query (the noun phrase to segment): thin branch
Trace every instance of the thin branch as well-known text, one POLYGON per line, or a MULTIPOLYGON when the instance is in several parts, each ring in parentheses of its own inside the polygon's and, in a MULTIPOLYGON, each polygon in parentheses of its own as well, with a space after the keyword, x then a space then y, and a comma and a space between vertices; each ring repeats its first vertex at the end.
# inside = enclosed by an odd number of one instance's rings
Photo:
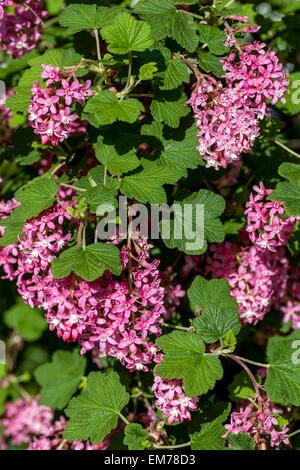
POLYGON ((285 145, 279 141, 275 139, 272 141, 282 148, 292 155, 298 158, 300 158, 300 155, 285 145))
POLYGON ((99 34, 97 29, 94 30, 95 38, 96 42, 97 54, 98 61, 101 61, 101 56, 100 43, 99 34))
POLYGON ((163 322, 161 325, 166 327, 169 328, 180 330, 186 331, 190 331, 190 328, 186 327, 179 326, 165 323, 163 322))
POLYGON ((244 368, 244 369, 248 375, 253 384, 256 394, 257 397, 259 401, 259 407, 261 408, 262 399, 260 393, 259 388, 254 376, 250 370, 247 366, 247 365, 242 362, 238 357, 232 354, 230 354, 226 357, 229 357, 239 364, 240 366, 244 368))
POLYGON ((154 448, 157 449, 173 449, 187 447, 191 445, 191 441, 187 442, 186 443, 172 446, 173 445, 167 446, 162 446, 154 445, 154 448))
POLYGON ((270 364, 267 364, 254 361, 248 359, 235 355, 234 356, 244 362, 251 363, 249 364, 255 365, 259 367, 268 368, 270 367, 270 364))

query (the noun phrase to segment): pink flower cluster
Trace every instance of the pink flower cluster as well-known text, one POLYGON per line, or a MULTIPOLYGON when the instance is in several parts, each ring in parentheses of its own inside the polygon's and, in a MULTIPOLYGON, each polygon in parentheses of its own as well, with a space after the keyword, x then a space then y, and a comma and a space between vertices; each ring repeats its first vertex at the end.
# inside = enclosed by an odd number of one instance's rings
POLYGON ((266 195, 272 193, 272 189, 266 189, 261 181, 259 186, 254 186, 253 189, 257 194, 255 196, 252 192, 250 196, 250 201, 246 203, 247 210, 245 211, 245 215, 247 215, 247 229, 251 242, 261 250, 269 250, 275 252, 275 248, 286 244, 291 236, 297 220, 295 217, 283 217, 284 212, 283 203, 273 201, 265 202, 264 199, 266 195))
POLYGON ((39 396, 31 399, 20 398, 15 402, 7 402, 4 415, 0 419, 0 424, 5 429, 0 444, 0 449, 5 451, 8 442, 16 446, 29 443, 28 450, 57 450, 58 448, 62 450, 104 450, 110 445, 109 435, 99 444, 91 445, 89 441, 67 441, 63 440, 63 432, 67 423, 64 417, 60 415, 59 419, 53 422, 54 414, 53 410, 46 406, 40 405, 38 402, 39 396))
POLYGON ((65 441, 63 438, 63 433, 67 423, 66 419, 62 416, 60 416, 59 419, 49 426, 47 432, 43 433, 38 437, 34 436, 29 445, 27 450, 93 450, 105 450, 109 447, 110 443, 109 436, 105 437, 101 443, 92 445, 89 440, 87 441, 65 441))
POLYGON ((215 169, 226 168, 228 164, 234 162, 239 159, 242 153, 249 152, 259 134, 259 120, 267 115, 266 98, 274 105, 279 99, 285 103, 284 95, 287 91, 289 80, 285 78, 285 73, 274 52, 270 50, 265 51, 265 44, 256 42, 252 44, 237 45, 231 29, 229 30, 231 41, 225 43, 237 49, 226 58, 220 59, 223 64, 224 76, 226 83, 224 87, 221 82, 211 77, 202 75, 198 81, 187 104, 192 107, 196 120, 196 124, 199 129, 197 133, 199 140, 198 150, 206 162, 207 167, 213 166, 215 169))
POLYGON ((296 330, 300 329, 300 268, 298 267, 290 266, 287 275, 287 283, 286 290, 280 291, 278 296, 276 300, 275 307, 284 314, 283 320, 286 324, 290 322, 292 329, 296 330))
POLYGON ((94 91, 90 89, 91 81, 87 80, 83 86, 71 73, 67 79, 63 78, 63 72, 57 67, 51 65, 41 64, 44 70, 41 74, 42 78, 47 79, 47 88, 40 88, 38 81, 36 81, 32 89, 31 103, 28 109, 29 113, 28 119, 36 134, 41 135, 42 142, 43 146, 49 142, 54 146, 76 133, 85 132, 87 127, 80 121, 78 114, 72 114, 71 108, 72 104, 77 103, 84 105, 86 98, 93 95, 94 91))
POLYGON ((108 272, 97 284, 91 285, 93 295, 93 302, 92 309, 99 313, 80 338, 79 342, 82 346, 82 353, 95 348, 100 352, 100 356, 108 355, 116 358, 131 371, 137 370, 148 371, 147 364, 151 363, 157 352, 157 348, 150 338, 155 338, 161 334, 160 325, 166 312, 164 305, 165 290, 161 285, 161 276, 158 269, 159 261, 155 259, 151 264, 147 260, 149 256, 149 250, 152 246, 147 243, 146 239, 139 238, 134 241, 134 251, 123 247, 121 251, 121 258, 124 269, 128 269, 130 279, 126 278, 124 273, 122 281, 114 281, 108 272))
POLYGON ((32 434, 33 435, 37 436, 47 434, 51 424, 54 414, 52 410, 46 406, 38 405, 38 397, 28 401, 22 397, 15 402, 7 402, 6 405, 5 413, 0 421, 4 428, 4 443, 7 439, 11 439, 11 443, 15 445, 20 445, 24 443, 30 443, 32 434))
POLYGON ((237 161, 243 152, 249 152, 256 138, 259 134, 259 128, 257 116, 253 107, 246 96, 240 96, 240 91, 233 87, 223 87, 222 83, 216 80, 212 77, 203 77, 197 83, 195 88, 187 104, 191 106, 194 112, 198 129, 199 145, 197 148, 206 162, 206 167, 213 166, 216 170, 221 167, 226 168, 228 164, 237 161))
POLYGON ((148 370, 147 366, 151 361, 157 350, 149 336, 157 337, 161 334, 160 325, 166 312, 164 305, 165 290, 161 286, 161 275, 158 269, 159 261, 148 262, 150 245, 145 240, 140 238, 134 241, 134 251, 130 251, 124 246, 120 252, 124 269, 128 266, 130 273, 130 280, 123 272, 122 280, 116 282, 108 271, 96 281, 88 282, 72 274, 62 279, 54 279, 51 270, 51 262, 72 237, 70 233, 64 234, 63 227, 64 221, 72 219, 67 210, 69 203, 56 204, 25 224, 23 231, 24 235, 19 238, 18 252, 18 265, 15 272, 18 290, 24 301, 33 307, 43 308, 46 312, 46 318, 51 330, 56 329, 59 337, 66 341, 78 341, 82 348, 82 353, 92 350, 98 351, 101 356, 109 355, 117 358, 130 370, 148 370), (131 268, 129 268, 129 256, 131 260, 131 268))
MULTIPOLYGON (((0 265, 4 272, 4 276, 2 276, 2 279, 6 279, 13 280, 14 278, 15 265, 17 261, 18 252, 16 243, 11 245, 8 245, 4 247, 0 247, 0 265)), ((20 204, 13 199, 7 202, 3 201, 0 201, 0 220, 8 218, 13 210, 20 204)), ((5 226, 0 226, 0 238, 2 237, 5 230, 5 226)))
POLYGON ((285 424, 278 430, 279 425, 277 416, 283 413, 283 410, 279 407, 271 403, 266 396, 261 403, 261 406, 258 410, 253 403, 246 400, 243 402, 238 410, 231 413, 230 424, 225 424, 226 433, 221 437, 226 438, 229 433, 237 434, 240 432, 244 432, 253 437, 258 446, 266 443, 265 437, 270 438, 270 443, 271 447, 280 447, 281 443, 288 445, 289 441, 287 435, 289 430, 285 424))
POLYGON ((21 56, 35 48, 40 42, 42 38, 42 26, 40 18, 47 16, 47 12, 43 10, 43 2, 40 0, 28 0, 21 5, 17 4, 12 1, 2 0, 0 6, 0 48, 8 53, 11 57, 16 58, 21 56), (4 8, 9 5, 14 6, 13 14, 4 12, 4 8))
MULTIPOLYGON (((175 421, 180 421, 181 424, 185 419, 189 421, 191 420, 191 411, 197 411, 198 397, 187 397, 184 391, 184 387, 182 381, 177 379, 171 380, 165 379, 155 374, 154 370, 154 383, 151 390, 154 392, 156 399, 155 404, 157 408, 162 411, 163 417, 168 419, 168 424, 170 425, 175 421)), ((157 355, 156 362, 161 362, 162 358, 162 355, 157 355)))
POLYGON ((0 22, 4 17, 5 11, 5 7, 8 6, 9 2, 9 0, 0 0, 0 22))
POLYGON ((265 316, 269 312, 277 294, 278 288, 280 291, 284 290, 288 265, 288 260, 285 256, 283 248, 279 249, 276 258, 270 251, 262 252, 255 246, 248 246, 234 245, 228 241, 226 242, 210 246, 210 252, 206 259, 206 263, 205 273, 211 273, 213 278, 224 278, 228 280, 231 289, 230 294, 238 303, 238 310, 241 321, 244 325, 248 323, 255 324, 265 316))
POLYGON ((0 141, 2 146, 6 146, 10 142, 11 136, 11 130, 12 130, 8 125, 11 120, 13 116, 10 110, 5 106, 5 102, 7 98, 13 94, 13 90, 9 90, 8 93, 7 93, 2 96, 1 95, 0 104, 0 141))

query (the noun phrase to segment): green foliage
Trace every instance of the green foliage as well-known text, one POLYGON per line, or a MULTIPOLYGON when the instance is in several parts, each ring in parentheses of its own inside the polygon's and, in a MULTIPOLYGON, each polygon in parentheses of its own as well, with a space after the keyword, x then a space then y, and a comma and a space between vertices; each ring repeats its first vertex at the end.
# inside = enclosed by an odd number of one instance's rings
POLYGON ((189 254, 202 254, 207 250, 208 242, 220 242, 224 240, 224 233, 222 224, 219 217, 224 210, 224 200, 221 196, 203 188, 197 193, 193 193, 182 201, 174 201, 174 206, 177 205, 177 210, 174 210, 174 217, 170 222, 170 232, 165 236, 164 228, 165 224, 161 221, 161 234, 165 243, 168 248, 176 248, 189 254), (202 209, 201 214, 198 208, 202 209))
POLYGON ((285 402, 286 404, 290 403, 299 407, 300 401, 300 370, 299 349, 299 342, 300 338, 299 331, 296 331, 288 337, 277 337, 275 336, 269 340, 267 350, 267 355, 270 362, 267 378, 265 384, 266 390, 270 399, 275 402, 285 402))
POLYGON ((273 200, 283 203, 285 211, 288 216, 296 217, 300 217, 300 178, 299 165, 288 163, 283 163, 279 168, 278 172, 282 176, 286 178, 290 182, 281 182, 277 184, 276 188, 267 198, 273 200))
MULTIPOLYGON (((127 445, 129 450, 144 450, 147 445, 148 432, 144 429, 143 429, 141 425, 136 423, 130 423, 126 425, 125 429, 125 433, 124 444, 127 445)), ((148 443, 149 445, 149 440, 148 443)))
POLYGON ((227 280, 221 279, 215 279, 208 281, 197 275, 188 291, 189 300, 202 309, 201 316, 195 319, 193 324, 198 334, 200 334, 207 343, 213 343, 221 339, 226 339, 229 344, 234 344, 234 335, 239 333, 241 326, 237 311, 237 303, 229 296, 229 285, 227 280), (233 338, 228 336, 229 331, 233 334, 233 338))
POLYGON ((98 7, 94 4, 90 5, 80 4, 75 4, 67 7, 60 16, 59 21, 61 25, 68 28, 68 34, 72 35, 86 29, 96 30, 112 23, 122 10, 121 8, 117 7, 112 8, 98 7))
POLYGON ((254 450, 256 445, 256 444, 253 438, 247 434, 242 432, 241 432, 237 434, 230 433, 228 436, 228 442, 233 450, 254 450))
POLYGON ((180 118, 186 116, 190 112, 188 107, 185 106, 187 99, 186 95, 182 91, 180 87, 178 89, 170 91, 163 91, 157 90, 155 93, 154 98, 151 104, 151 112, 155 121, 159 122, 163 122, 167 125, 173 128, 179 128, 180 118))
MULTIPOLYGON (((110 91, 104 91, 89 100, 84 110, 88 113, 92 113, 92 117, 96 120, 97 124, 102 125, 111 124, 117 120, 132 123, 136 121, 141 113, 144 109, 143 105, 136 99, 131 98, 121 101, 110 91)), ((93 120, 91 124, 95 124, 93 120)))
POLYGON ((29 341, 30 342, 38 340, 42 336, 43 332, 47 329, 47 325, 42 316, 40 312, 23 303, 24 302, 19 302, 4 313, 4 321, 6 326, 17 331, 25 341, 29 341))
POLYGON ((68 403, 70 399, 76 391, 83 377, 86 365, 86 358, 79 354, 78 350, 74 349, 72 352, 59 350, 54 353, 51 362, 42 365, 35 370, 34 375, 38 383, 41 387, 40 398, 40 403, 55 409, 63 409, 68 403))
POLYGON ((101 30, 101 34, 105 41, 109 43, 108 50, 113 53, 120 54, 126 54, 133 51, 139 52, 143 52, 153 44, 154 40, 151 35, 151 30, 150 25, 146 22, 138 21, 132 16, 127 13, 122 13, 116 17, 113 24, 106 26, 101 30))
POLYGON ((120 413, 127 404, 129 400, 129 394, 125 392, 125 387, 121 385, 118 374, 115 372, 101 373, 103 372, 92 372, 88 375, 86 388, 78 397, 72 398, 65 412, 70 419, 64 433, 64 438, 68 440, 85 440, 90 439, 93 444, 101 442, 108 433, 117 426, 120 413))
POLYGON ((193 433, 190 437, 191 439, 191 446, 192 450, 224 450, 226 441, 222 437, 225 432, 224 426, 221 425, 227 418, 231 409, 229 404, 225 411, 211 422, 206 423, 202 424, 200 432, 193 433))
POLYGON ((54 277, 58 279, 66 277, 72 272, 77 274, 84 279, 88 281, 94 281, 103 274, 106 269, 110 270, 113 274, 120 275, 122 269, 119 250, 116 246, 99 242, 87 246, 86 248, 76 246, 69 248, 62 252, 58 258, 53 259, 52 264, 52 273, 54 277))
POLYGON ((169 0, 139 0, 135 7, 135 12, 150 23, 152 30, 153 37, 158 40, 168 36, 175 40, 184 48, 190 52, 194 52, 199 42, 199 38, 196 32, 196 24, 192 17, 177 9, 171 4, 169 0), (164 19, 163 23, 161 20, 162 16, 164 19))
POLYGON ((159 347, 163 350, 164 354, 162 362, 156 367, 156 374, 168 379, 183 379, 185 393, 189 396, 194 396, 203 394, 214 387, 216 380, 220 380, 223 375, 223 370, 220 362, 218 358, 211 356, 205 355, 205 346, 200 336, 194 333, 175 331, 171 333, 158 338, 157 343, 159 347))
MULTIPOLYGON (((237 293, 244 278, 248 294, 256 301, 257 292, 250 285, 241 267, 239 254, 246 246, 245 259, 263 262, 265 254, 259 251, 249 253, 251 245, 246 236, 246 204, 255 185, 262 181, 266 188, 275 188, 267 199, 283 203, 284 212, 281 217, 300 217, 300 166, 297 159, 299 152, 300 73, 295 38, 299 32, 300 1, 271 2, 174 0, 102 0, 45 0, 41 42, 30 52, 16 59, 0 50, 1 109, 0 154, 1 199, 5 202, 15 197, 20 205, 7 217, 5 206, 1 207, 0 222, 1 311, 0 336, 6 347, 6 364, 0 364, 0 438, 11 449, 25 448, 27 444, 13 445, 9 436, 3 435, 2 417, 7 402, 14 403, 18 398, 40 397, 40 403, 56 411, 53 422, 66 414, 69 420, 64 434, 53 448, 68 448, 70 441, 102 442, 109 434, 109 450, 145 450, 161 446, 172 449, 183 446, 196 450, 253 450, 258 447, 253 437, 245 433, 223 435, 230 411, 243 406, 243 400, 257 401, 253 377, 269 401, 286 409, 286 413, 275 413, 277 431, 285 424, 292 433, 299 428, 300 384, 300 329, 290 333, 292 326, 282 314, 287 301, 296 304, 300 247, 300 221, 296 221, 294 230, 285 247, 273 253, 272 270, 280 265, 286 280, 274 274, 274 283, 279 279, 278 289, 268 296, 270 311, 261 322, 241 326, 237 308, 245 300, 237 293), (187 103, 204 76, 209 80, 218 77, 226 87, 222 59, 237 51, 234 64, 239 61, 239 47, 225 47, 226 26, 242 29, 249 25, 233 18, 245 15, 261 29, 252 35, 234 32, 238 43, 263 42, 274 51, 290 80, 286 102, 266 103, 272 109, 272 119, 259 120, 259 134, 252 149, 242 157, 241 167, 230 165, 223 169, 208 168, 199 151, 199 131, 205 130, 187 103), (61 84, 55 81, 47 86, 41 63, 58 67, 65 79, 89 82, 94 93, 81 102, 74 100, 68 107, 83 129, 52 145, 49 140, 45 145, 28 122, 28 111, 34 82, 51 93, 61 84), (52 206, 71 200, 67 212, 73 217, 61 226, 63 237, 69 232, 68 244, 57 253, 49 266, 35 266, 34 276, 9 259, 17 278, 8 282, 6 246, 15 259, 24 225, 52 206), (131 238, 126 245, 133 252, 126 266, 122 268, 120 256, 125 257, 126 241, 96 241, 98 223, 122 223, 125 214, 116 212, 121 194, 127 197, 128 208, 136 203, 159 206, 162 222, 151 219, 150 259, 136 260, 137 242, 131 238), (123 300, 133 301, 136 308, 121 331, 113 332, 111 339, 124 342, 125 364, 115 352, 93 350, 81 356, 77 343, 64 343, 64 328, 78 329, 80 345, 90 338, 102 347, 106 327, 104 317, 114 321, 104 289, 106 284, 124 295, 120 301, 118 323, 127 312, 123 300), (181 380, 187 397, 198 397, 199 412, 191 412, 191 422, 170 421, 159 408, 153 384, 154 375, 170 380, 181 380), (168 316, 151 327, 161 327, 163 335, 157 337, 154 329, 145 340, 137 324, 158 307, 149 292, 150 300, 141 303, 135 277, 139 268, 146 271, 154 259, 160 262, 159 277, 152 280, 161 291, 168 316), (220 275, 207 268, 215 257, 225 272, 227 262, 211 244, 229 242, 236 258, 237 285, 214 277, 220 275), (127 358, 135 358, 134 339, 126 334, 135 334, 143 351, 148 340, 162 357, 160 364, 155 356, 146 365, 148 372, 128 369, 127 358), (66 300, 77 305, 69 312, 50 300, 51 315, 45 315, 41 283, 46 279, 48 289, 52 274, 66 300), (153 431, 138 418, 152 407, 155 418, 153 431), (253 376, 231 359, 236 348, 241 362, 249 363, 253 376), (86 302, 86 315, 83 326, 74 309, 86 302), (27 302, 32 294, 41 312, 20 301, 18 290, 27 302), (267 377, 263 378, 256 372, 265 364, 267 377), (4 82, 9 96, 3 104, 2 96, 4 82), (155 429, 160 432, 160 441, 155 441, 155 429), (47 333, 47 320, 55 316, 47 333)), ((40 242, 29 235, 28 245, 38 258, 40 242)), ((236 141, 243 139, 244 127, 240 133, 240 120, 236 120, 236 141)), ((296 436, 289 441, 296 450, 300 445, 296 436)), ((48 229, 40 229, 39 237, 43 237, 48 229)), ((42 118, 49 118, 44 108, 42 118)))
POLYGON ((177 168, 166 166, 160 166, 153 162, 143 162, 144 168, 140 171, 132 175, 124 177, 120 188, 122 193, 130 198, 134 198, 141 202, 148 202, 152 204, 163 204, 167 202, 166 195, 162 184, 171 184, 178 180, 180 173, 177 168))

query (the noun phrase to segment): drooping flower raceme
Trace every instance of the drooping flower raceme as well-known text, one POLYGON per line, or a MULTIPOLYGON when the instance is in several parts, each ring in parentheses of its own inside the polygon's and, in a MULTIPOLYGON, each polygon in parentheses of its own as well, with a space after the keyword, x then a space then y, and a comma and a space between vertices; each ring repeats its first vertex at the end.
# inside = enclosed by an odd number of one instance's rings
POLYGON ((246 203, 247 210, 245 211, 245 215, 247 215, 247 229, 251 242, 261 250, 267 249, 274 252, 276 247, 284 245, 287 243, 292 233, 296 223, 296 217, 284 217, 284 212, 283 203, 272 201, 264 202, 265 197, 273 191, 265 188, 262 182, 260 182, 259 186, 254 186, 253 189, 257 194, 250 194, 250 201, 246 203))
POLYGON ((72 113, 72 104, 77 103, 84 105, 86 98, 94 94, 90 87, 90 79, 83 84, 70 75, 67 79, 63 77, 63 72, 57 67, 45 64, 41 64, 44 70, 41 74, 42 78, 46 79, 47 88, 41 88, 36 80, 32 90, 31 104, 28 109, 29 113, 28 119, 36 134, 41 135, 43 145, 49 142, 54 146, 71 136, 79 132, 85 132, 87 127, 79 120, 79 116, 72 113))
POLYGON ((226 438, 229 433, 237 434, 243 432, 253 437, 257 445, 264 444, 266 443, 265 437, 269 438, 271 447, 280 447, 281 444, 289 445, 289 440, 287 436, 289 430, 285 424, 280 429, 278 419, 278 415, 282 414, 283 410, 279 407, 271 403, 266 396, 261 403, 261 407, 257 409, 254 403, 247 400, 245 400, 237 410, 231 413, 230 418, 230 424, 224 424, 227 432, 221 437, 226 438))
POLYGON ((16 445, 20 445, 24 443, 30 443, 32 435, 39 436, 48 433, 54 414, 52 410, 46 406, 38 405, 38 396, 28 401, 22 397, 15 402, 7 402, 5 412, 2 418, 0 418, 0 423, 4 426, 3 446, 7 439, 10 439, 12 444, 16 445))
POLYGON ((259 129, 257 116, 252 105, 246 97, 241 97, 239 91, 233 87, 223 87, 220 81, 215 80, 211 77, 204 77, 197 82, 190 99, 187 104, 191 106, 195 114, 196 122, 198 129, 199 144, 198 149, 206 162, 207 167, 213 166, 216 170, 221 167, 226 168, 228 164, 234 162, 240 158, 241 153, 249 152, 254 143, 255 139, 259 134, 259 129))
POLYGON ((210 246, 210 252, 206 259, 206 263, 205 273, 211 273, 213 278, 224 278, 228 280, 231 289, 230 294, 238 303, 238 310, 241 321, 244 325, 248 323, 255 324, 265 316, 270 310, 275 298, 274 296, 279 288, 284 291, 286 284, 286 274, 288 266, 288 262, 282 247, 275 258, 271 251, 262 252, 255 246, 244 246, 234 245, 228 242, 210 246))
POLYGON ((221 167, 226 168, 228 164, 240 159, 242 153, 249 152, 259 134, 259 120, 267 116, 267 98, 273 105, 279 100, 285 102, 284 95, 287 91, 288 80, 274 51, 265 50, 266 44, 258 43, 237 45, 231 29, 225 45, 236 48, 227 57, 220 59, 223 65, 225 85, 211 77, 202 74, 198 81, 194 86, 191 97, 186 104, 192 107, 198 128, 199 146, 197 147, 208 167, 213 166, 216 170, 221 167))
POLYGON ((165 290, 161 286, 161 276, 158 267, 159 261, 148 262, 150 245, 143 239, 136 240, 134 253, 128 251, 125 246, 121 251, 121 258, 125 269, 132 256, 132 268, 129 279, 114 281, 110 272, 106 271, 102 277, 93 282, 88 282, 73 274, 63 279, 54 279, 51 270, 51 262, 72 237, 70 233, 64 234, 63 223, 72 217, 67 211, 68 203, 56 204, 25 224, 23 234, 19 239, 18 266, 16 272, 18 290, 24 301, 33 307, 43 308, 46 312, 46 319, 52 330, 56 329, 59 337, 66 341, 78 341, 82 348, 81 352, 85 353, 90 350, 96 350, 102 357, 107 355, 118 358, 129 370, 146 370, 157 350, 149 336, 155 338, 161 334, 160 325, 166 312, 164 305, 165 290))
POLYGON ((92 446, 89 441, 67 441, 63 439, 63 433, 67 423, 64 416, 60 416, 58 420, 54 421, 54 413, 52 409, 38 403, 39 396, 30 399, 20 398, 14 402, 7 402, 4 414, 0 419, 0 424, 3 429, 2 439, 0 441, 0 449, 5 451, 8 443, 18 446, 28 444, 27 450, 104 450, 110 445, 109 435, 100 443, 92 446))

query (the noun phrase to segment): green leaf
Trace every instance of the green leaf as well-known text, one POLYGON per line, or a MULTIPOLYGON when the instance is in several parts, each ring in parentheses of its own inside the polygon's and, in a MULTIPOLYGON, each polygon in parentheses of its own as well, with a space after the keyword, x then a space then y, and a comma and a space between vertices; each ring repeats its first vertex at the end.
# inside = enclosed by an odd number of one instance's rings
POLYGON ((104 186, 96 186, 88 189, 85 193, 86 202, 88 203, 90 212, 95 214, 100 204, 103 209, 105 208, 102 206, 107 206, 109 210, 111 205, 116 208, 118 204, 115 195, 117 194, 117 190, 115 188, 111 188, 104 186))
POLYGON ((110 124, 118 120, 132 123, 136 121, 144 108, 141 102, 136 99, 130 98, 120 101, 118 99, 111 91, 103 91, 91 99, 90 99, 84 109, 85 112, 94 114, 100 126, 110 124))
POLYGON ((174 211, 174 218, 170 222, 170 233, 164 232, 165 222, 162 220, 160 227, 162 237, 167 247, 171 249, 176 248, 188 254, 203 254, 207 249, 207 241, 214 242, 220 242, 224 240, 224 233, 222 224, 218 218, 224 210, 225 203, 223 197, 205 189, 201 189, 198 193, 193 193, 182 201, 174 201, 175 210, 174 211))
POLYGON ((199 60, 199 64, 202 69, 206 72, 213 72, 217 77, 221 77, 224 74, 223 67, 222 63, 221 63, 219 58, 209 52, 201 52, 198 54, 199 60))
POLYGON ((205 352, 205 346, 200 336, 194 333, 175 331, 157 339, 156 344, 162 349, 164 354, 162 362, 156 367, 156 374, 164 378, 171 379, 183 379, 185 393, 190 397, 203 394, 214 387, 216 380, 220 380, 223 375, 223 371, 222 366, 218 358, 204 354, 205 352))
POLYGON ((34 376, 41 388, 39 403, 55 409, 63 409, 68 403, 73 394, 76 392, 84 374, 86 365, 86 358, 79 354, 78 350, 73 350, 72 352, 59 350, 54 352, 51 362, 42 365, 37 368, 34 373, 34 376))
POLYGON ((144 429, 143 429, 141 425, 136 423, 130 423, 126 425, 125 429, 125 433, 124 444, 127 445, 129 450, 144 450, 146 446, 142 443, 147 440, 148 436, 148 432, 144 429))
POLYGON ((73 271, 78 275, 84 279, 91 282, 102 276, 105 270, 108 270, 114 274, 121 275, 122 267, 120 260, 120 253, 117 247, 108 243, 102 243, 98 242, 87 246, 85 249, 75 246, 67 249, 60 254, 60 256, 52 261, 51 268, 53 276, 58 279, 68 276, 73 271))
POLYGON ((196 32, 197 27, 195 22, 191 16, 177 9, 167 0, 140 0, 136 5, 134 11, 150 23, 152 30, 153 37, 158 40, 168 36, 177 41, 182 47, 190 52, 194 52, 198 46, 199 38, 196 32))
POLYGON ((282 401, 283 400, 296 406, 300 406, 300 364, 293 364, 291 360, 283 361, 271 363, 268 371, 268 375, 265 384, 265 388, 270 400, 274 402, 282 401))
POLYGON ((53 178, 50 178, 46 176, 42 176, 34 179, 25 186, 18 190, 15 195, 15 199, 20 202, 26 219, 29 219, 38 215, 44 210, 51 206, 53 203, 58 190, 58 185, 53 178))
POLYGON ((154 119, 158 122, 163 122, 169 126, 173 128, 179 128, 180 118, 186 116, 190 113, 190 108, 185 105, 187 99, 186 95, 182 92, 181 88, 175 90, 169 91, 164 91, 157 90, 152 101, 151 106, 151 112, 154 119))
POLYGON ((18 241, 18 234, 21 234, 23 231, 23 227, 25 222, 23 208, 20 206, 15 208, 10 217, 1 220, 0 225, 5 227, 4 235, 0 238, 0 246, 5 246, 10 245, 18 241))
POLYGON ((122 153, 117 151, 115 145, 111 144, 104 144, 104 140, 101 134, 98 138, 97 143, 94 145, 96 157, 104 166, 106 166, 109 172, 114 175, 120 175, 127 172, 131 171, 140 165, 140 161, 136 155, 136 151, 133 147, 129 152, 122 153))
POLYGON ((205 165, 196 147, 198 145, 197 128, 194 122, 188 127, 184 125, 181 125, 180 129, 175 129, 169 128, 160 123, 153 121, 150 125, 146 124, 142 128, 141 134, 147 139, 145 139, 154 150, 159 157, 159 161, 162 165, 171 166, 184 169, 189 168, 197 168, 198 165, 205 165))
POLYGON ((300 341, 300 331, 296 330, 294 333, 287 337, 273 337, 268 341, 267 352, 268 358, 270 361, 267 378, 265 384, 265 388, 271 401, 282 403, 290 403, 296 406, 300 406, 300 361, 299 357, 300 341))
POLYGON ((290 80, 288 87, 289 92, 284 95, 285 100, 286 98, 286 103, 278 102, 276 107, 282 108, 285 113, 291 115, 297 114, 300 110, 300 71, 287 75, 290 80))
POLYGON ((236 310, 230 310, 222 309, 218 307, 212 305, 205 308, 202 313, 201 316, 196 318, 193 323, 195 329, 202 337, 207 343, 213 343, 221 339, 225 339, 229 331, 236 334, 239 332, 241 327, 238 315, 236 310))
POLYGON ((200 432, 193 433, 190 437, 192 450, 223 450, 225 446, 226 440, 222 437, 225 432, 224 426, 222 424, 227 418, 230 412, 231 405, 228 403, 227 409, 220 415, 217 418, 210 422, 202 424, 200 432))
POLYGON ((224 347, 227 348, 231 349, 233 352, 235 348, 237 343, 237 340, 234 334, 231 329, 229 329, 226 334, 224 341, 224 347))
MULTIPOLYGON (((66 50, 57 48, 58 49, 49 49, 43 54, 33 58, 28 61, 30 68, 26 69, 21 78, 18 84, 17 90, 21 87, 27 87, 31 90, 34 80, 38 80, 40 85, 45 87, 44 82, 40 75, 43 70, 40 63, 50 64, 55 67, 59 67, 61 69, 68 66, 74 66, 80 62, 81 56, 80 54, 76 53, 74 49, 70 48, 66 50)), ((31 95, 31 91, 30 91, 29 95, 31 95)))
POLYGON ((72 35, 83 30, 88 29, 96 30, 107 25, 111 24, 119 13, 123 11, 123 9, 119 7, 110 8, 106 7, 98 7, 95 5, 75 4, 67 7, 59 17, 59 22, 61 26, 68 27, 68 34, 72 35))
POLYGON ((279 175, 280 175, 285 178, 292 183, 297 183, 295 182, 300 181, 300 165, 288 162, 283 162, 280 166, 278 170, 279 175))
POLYGON ((163 188, 163 184, 171 184, 175 182, 180 178, 181 174, 176 168, 167 166, 160 166, 153 162, 149 162, 144 168, 143 170, 129 176, 123 178, 121 186, 121 192, 130 198, 134 198, 140 202, 144 203, 148 202, 152 204, 162 204, 167 202, 166 194, 163 188))
POLYGON ((18 87, 14 89, 14 94, 8 98, 7 99, 4 105, 12 111, 17 112, 23 112, 27 113, 27 109, 30 103, 31 89, 31 85, 30 87, 26 86, 27 87, 18 87))
POLYGON ((226 54, 229 50, 229 48, 224 46, 223 42, 225 41, 226 35, 224 31, 220 31, 217 27, 215 27, 205 24, 200 23, 198 26, 198 32, 200 37, 200 41, 204 44, 207 44, 209 50, 212 54, 219 55, 226 54))
POLYGON ((139 80, 143 81, 145 80, 149 80, 153 79, 154 74, 158 71, 157 64, 156 62, 150 62, 143 65, 139 68, 139 80))
POLYGON ((18 304, 12 307, 4 313, 4 322, 8 328, 12 328, 18 332, 24 340, 29 342, 38 340, 42 336, 43 332, 47 329, 47 324, 39 311, 34 309, 20 301, 18 304))
POLYGON ((256 444, 252 436, 251 436, 246 433, 240 432, 237 434, 229 433, 228 438, 228 442, 231 446, 232 450, 254 450, 256 446, 256 444))
POLYGON ((213 279, 209 281, 197 275, 188 291, 189 300, 202 309, 202 314, 194 320, 193 324, 196 330, 203 338, 208 343, 214 343, 220 339, 224 339, 230 330, 234 335, 239 333, 241 326, 237 310, 237 302, 230 297, 230 290, 228 281, 224 279, 213 279))
POLYGON ((187 65, 178 58, 174 58, 168 62, 166 71, 161 74, 162 82, 159 86, 161 90, 169 90, 176 89, 184 83, 189 83, 190 78, 189 69, 187 65))
POLYGON ((108 44, 108 50, 113 53, 118 54, 126 54, 132 51, 142 52, 151 47, 154 41, 151 34, 151 29, 149 24, 143 21, 137 21, 134 17, 127 13, 122 13, 116 17, 113 24, 102 28, 101 33, 103 38, 108 44))
POLYGON ((250 396, 250 397, 255 395, 255 391, 252 384, 251 380, 248 375, 245 371, 241 371, 241 372, 235 375, 232 383, 228 387, 229 393, 229 397, 232 401, 236 402, 240 402, 246 399, 250 396))
POLYGON ((230 297, 230 289, 228 281, 224 279, 217 279, 207 280, 200 276, 196 276, 191 286, 188 290, 188 296, 190 301, 204 309, 210 306, 214 306, 219 307, 223 309, 236 310, 237 308, 237 302, 230 297))
POLYGON ((86 388, 78 397, 72 398, 65 412, 70 419, 66 427, 64 434, 64 438, 68 440, 85 440, 90 439, 92 444, 100 443, 110 432, 113 429, 117 426, 121 410, 126 406, 129 400, 129 394, 125 392, 125 387, 121 385, 118 374, 115 372, 106 373, 98 372, 92 372, 88 375, 86 388))
POLYGON ((267 199, 279 202, 283 202, 284 207, 285 211, 288 216, 296 217, 300 217, 300 179, 294 183, 284 182, 278 183, 275 190, 267 196, 267 199))

